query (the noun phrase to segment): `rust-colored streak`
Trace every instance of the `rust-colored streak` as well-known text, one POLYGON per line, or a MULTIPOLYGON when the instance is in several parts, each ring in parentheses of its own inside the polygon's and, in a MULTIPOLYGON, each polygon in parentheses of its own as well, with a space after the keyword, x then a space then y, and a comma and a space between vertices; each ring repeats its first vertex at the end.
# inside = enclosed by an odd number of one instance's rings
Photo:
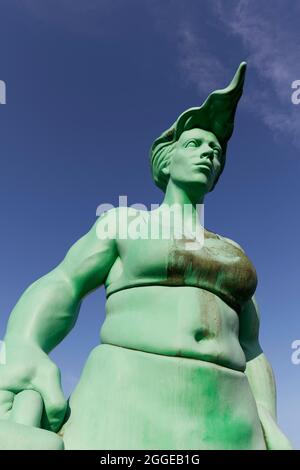
POLYGON ((196 286, 209 290, 217 295, 239 313, 242 307, 252 296, 255 290, 257 282, 256 272, 252 264, 245 254, 238 248, 228 242, 218 238, 215 234, 205 231, 204 246, 198 250, 187 250, 186 247, 187 242, 195 241, 184 237, 173 241, 168 256, 166 279, 159 282, 160 285, 179 286, 189 285, 196 286))

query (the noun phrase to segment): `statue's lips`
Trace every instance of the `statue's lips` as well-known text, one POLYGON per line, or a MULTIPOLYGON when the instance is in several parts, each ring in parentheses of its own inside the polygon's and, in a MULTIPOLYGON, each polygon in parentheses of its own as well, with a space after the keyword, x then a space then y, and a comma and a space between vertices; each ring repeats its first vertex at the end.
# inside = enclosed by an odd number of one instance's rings
POLYGON ((199 163, 194 165, 198 168, 197 169, 204 171, 211 173, 210 172, 212 171, 212 167, 207 163, 199 163))

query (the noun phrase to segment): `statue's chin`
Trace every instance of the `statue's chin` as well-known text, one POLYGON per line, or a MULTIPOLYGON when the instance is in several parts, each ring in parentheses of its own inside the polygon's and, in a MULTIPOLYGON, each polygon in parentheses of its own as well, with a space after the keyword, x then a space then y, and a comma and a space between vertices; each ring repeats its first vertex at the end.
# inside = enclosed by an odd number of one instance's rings
POLYGON ((193 197, 201 198, 205 196, 210 190, 212 186, 212 184, 209 178, 208 179, 206 175, 201 174, 195 178, 189 180, 181 183, 181 188, 188 194, 193 195, 193 197))

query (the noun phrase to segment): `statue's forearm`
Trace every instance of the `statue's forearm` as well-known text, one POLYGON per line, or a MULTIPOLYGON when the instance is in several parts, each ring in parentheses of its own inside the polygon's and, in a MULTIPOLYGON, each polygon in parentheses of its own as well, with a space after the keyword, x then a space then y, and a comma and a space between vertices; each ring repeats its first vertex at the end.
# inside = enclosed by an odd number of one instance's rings
POLYGON ((9 320, 5 340, 6 342, 13 343, 19 341, 28 341, 36 344, 46 352, 50 351, 62 340, 75 324, 80 306, 80 300, 77 295, 73 286, 60 269, 57 268, 34 283, 26 290, 19 300, 12 312, 9 320))
POLYGON ((272 450, 291 450, 292 446, 288 439, 280 429, 276 421, 276 390, 273 372, 270 364, 264 354, 262 353, 248 362, 247 363, 246 373, 257 405, 258 414, 261 424, 267 449, 272 450))
POLYGON ((265 355, 262 353, 248 362, 245 371, 258 407, 258 412, 261 405, 268 410, 275 421, 276 419, 276 389, 274 375, 270 364, 265 355))

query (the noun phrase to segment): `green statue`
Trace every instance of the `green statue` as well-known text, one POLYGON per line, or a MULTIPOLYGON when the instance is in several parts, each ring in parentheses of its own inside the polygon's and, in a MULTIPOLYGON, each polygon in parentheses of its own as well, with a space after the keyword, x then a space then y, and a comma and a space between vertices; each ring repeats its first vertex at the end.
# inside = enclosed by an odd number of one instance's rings
POLYGON ((166 132, 156 139, 151 149, 151 164, 154 182, 165 192, 163 203, 151 212, 122 207, 109 210, 100 216, 90 231, 71 247, 63 261, 52 271, 31 285, 22 296, 10 316, 5 337, 6 361, 0 367, 0 448, 9 449, 290 449, 291 445, 276 423, 275 385, 272 370, 259 344, 259 314, 254 296, 257 282, 255 269, 238 243, 203 228, 199 217, 198 206, 215 186, 224 168, 227 144, 232 134, 237 104, 242 94, 246 65, 242 62, 229 86, 210 94, 202 106, 186 110, 166 132), (74 327, 82 300, 87 294, 101 285, 105 285, 107 298, 106 317, 100 333, 101 343, 91 352, 76 388, 67 403, 62 393, 59 370, 47 355, 74 327), (145 237, 132 237, 133 227, 142 226, 147 232, 145 237), (179 226, 179 217, 185 207, 191 210, 183 218, 183 226, 179 226), (169 229, 170 237, 162 236, 163 229, 169 229), (194 232, 185 230, 187 226, 196 227, 194 232), (159 236, 151 237, 153 228, 159 236))

